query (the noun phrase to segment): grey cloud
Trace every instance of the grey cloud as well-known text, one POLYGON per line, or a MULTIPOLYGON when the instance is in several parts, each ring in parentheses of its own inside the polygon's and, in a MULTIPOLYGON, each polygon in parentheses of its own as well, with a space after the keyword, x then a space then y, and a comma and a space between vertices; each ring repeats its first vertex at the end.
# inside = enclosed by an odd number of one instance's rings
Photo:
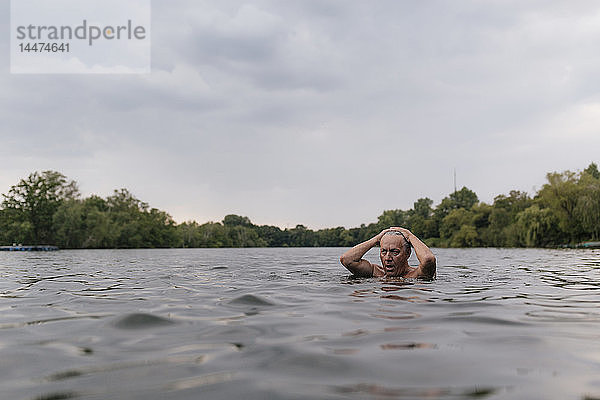
MULTIPOLYGON (((298 1, 175 1, 153 3, 152 74, 144 76, 21 76, 8 74, 8 60, 2 66, 0 105, 2 158, 23 170, 44 165, 70 172, 91 192, 125 186, 153 205, 173 212, 179 220, 204 217, 217 220, 229 212, 238 212, 260 222, 303 223, 312 226, 354 225, 374 220, 383 209, 411 207, 414 200, 427 196, 439 202, 452 188, 452 168, 456 167, 460 181, 488 200, 502 191, 540 186, 548 169, 583 168, 595 157, 591 148, 573 147, 565 154, 558 130, 577 132, 584 139, 593 125, 594 108, 585 105, 597 103, 599 55, 595 48, 600 38, 599 9, 595 2, 439 1, 298 1), (381 171, 396 170, 397 182, 381 171), (349 196, 349 188, 364 195, 349 196), (581 120, 584 128, 569 124, 581 120)), ((0 49, 8 50, 8 41, 0 39, 0 49)))

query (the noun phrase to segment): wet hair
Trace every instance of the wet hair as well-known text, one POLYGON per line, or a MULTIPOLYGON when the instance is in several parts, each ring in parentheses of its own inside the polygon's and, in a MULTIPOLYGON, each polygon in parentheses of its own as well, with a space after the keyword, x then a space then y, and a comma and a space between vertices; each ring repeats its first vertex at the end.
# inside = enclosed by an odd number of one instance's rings
POLYGON ((406 253, 410 255, 411 251, 411 245, 402 232, 398 231, 389 231, 385 233, 384 236, 389 235, 402 236, 403 240, 404 238, 403 245, 403 249, 406 253))

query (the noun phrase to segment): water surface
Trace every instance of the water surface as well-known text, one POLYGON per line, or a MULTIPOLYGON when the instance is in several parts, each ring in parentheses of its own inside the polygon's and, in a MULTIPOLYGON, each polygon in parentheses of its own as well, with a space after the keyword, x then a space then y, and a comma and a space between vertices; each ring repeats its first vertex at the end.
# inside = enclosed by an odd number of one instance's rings
MULTIPOLYGON (((0 253, 0 399, 236 399, 472 399, 589 399, 600 398, 600 250, 475 249, 435 249, 438 260, 437 280, 430 282, 352 278, 339 263, 340 248, 303 248, 299 249, 203 249, 63 251, 48 253, 0 253)), ((368 256, 374 262, 378 254, 373 250, 368 256)))

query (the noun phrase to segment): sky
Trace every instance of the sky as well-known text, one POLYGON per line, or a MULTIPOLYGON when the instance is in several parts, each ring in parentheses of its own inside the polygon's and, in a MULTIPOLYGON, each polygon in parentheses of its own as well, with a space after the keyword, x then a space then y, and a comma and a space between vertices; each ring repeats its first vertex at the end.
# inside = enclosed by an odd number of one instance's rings
POLYGON ((82 195, 106 196, 123 187, 151 206, 167 211, 176 221, 220 221, 227 213, 248 216, 254 223, 293 227, 299 223, 313 229, 341 226, 349 228, 376 221, 385 209, 410 209, 417 198, 430 197, 436 205, 454 189, 454 169, 458 188, 465 186, 476 192, 480 200, 491 204, 496 195, 519 189, 532 194, 544 184, 546 172, 583 169, 600 158, 600 5, 597 1, 524 1, 501 0, 411 1, 389 0, 216 1, 180 0, 152 1, 151 74, 10 74, 10 2, 0 0, 0 82, 0 193, 7 193, 11 186, 34 171, 55 170, 78 182, 82 195))

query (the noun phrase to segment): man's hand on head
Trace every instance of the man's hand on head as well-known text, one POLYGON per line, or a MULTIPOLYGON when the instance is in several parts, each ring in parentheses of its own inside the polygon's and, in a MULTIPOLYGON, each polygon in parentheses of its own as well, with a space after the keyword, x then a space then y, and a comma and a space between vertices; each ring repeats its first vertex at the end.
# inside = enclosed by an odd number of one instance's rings
POLYGON ((401 227, 391 227, 387 229, 386 229, 381 233, 384 234, 388 232, 397 232, 401 234, 405 238, 408 243, 412 245, 411 240, 411 238, 413 235, 411 231, 405 228, 401 227))

